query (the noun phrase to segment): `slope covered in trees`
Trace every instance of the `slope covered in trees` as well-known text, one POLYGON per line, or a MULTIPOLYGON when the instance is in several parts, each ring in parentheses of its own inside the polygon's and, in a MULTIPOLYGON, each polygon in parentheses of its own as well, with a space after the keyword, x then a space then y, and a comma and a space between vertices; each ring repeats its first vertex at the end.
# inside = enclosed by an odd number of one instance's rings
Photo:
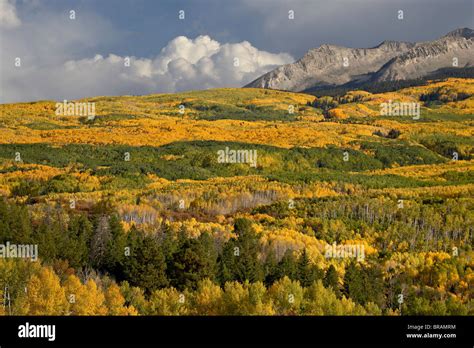
POLYGON ((23 315, 414 315, 419 314, 474 315, 473 249, 474 204, 473 145, 473 79, 449 79, 381 94, 355 91, 332 97, 253 89, 223 89, 169 95, 98 97, 86 101, 96 102, 97 117, 55 116, 53 101, 0 105, 0 250, 5 256, 6 244, 38 246, 38 261, 9 256, 0 258, 0 314, 23 315), (380 115, 380 105, 389 101, 420 104, 420 117, 380 115), (222 161, 218 152, 231 149, 256 154, 254 167, 249 161, 222 161))

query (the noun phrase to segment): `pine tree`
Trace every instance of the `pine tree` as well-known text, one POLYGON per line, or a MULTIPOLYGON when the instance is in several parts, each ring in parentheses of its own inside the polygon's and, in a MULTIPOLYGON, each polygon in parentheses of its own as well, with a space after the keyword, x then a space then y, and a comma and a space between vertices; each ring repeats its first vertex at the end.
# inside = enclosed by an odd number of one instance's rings
POLYGON ((242 282, 249 281, 254 282, 263 280, 263 268, 259 259, 260 247, 260 242, 258 237, 254 231, 253 232, 251 221, 247 219, 236 219, 234 230, 238 236, 234 249, 234 254, 233 252, 234 259, 232 273, 235 280, 242 282))
POLYGON ((132 228, 128 234, 129 238, 128 243, 131 252, 130 256, 125 256, 123 263, 123 270, 125 278, 132 285, 138 286, 145 289, 148 294, 154 290, 168 285, 168 280, 166 274, 167 267, 165 258, 158 241, 155 237, 147 236, 141 236, 139 231, 132 228))
POLYGON ((298 272, 297 261, 295 257, 294 253, 292 250, 288 249, 278 264, 278 279, 280 279, 286 276, 292 280, 296 280, 298 277, 298 272))
POLYGON ((334 266, 330 265, 325 274, 323 281, 324 286, 327 288, 332 288, 332 289, 336 294, 337 296, 339 293, 339 289, 338 274, 334 266))
POLYGON ((351 298, 360 303, 365 291, 362 278, 355 262, 351 262, 346 268, 344 276, 343 287, 344 295, 351 298))
POLYGON ((109 220, 109 224, 111 237, 109 241, 105 256, 104 264, 106 269, 120 279, 124 276, 121 272, 120 267, 125 257, 125 249, 127 245, 127 236, 124 231, 119 217, 114 213, 109 220))
POLYGON ((215 244, 214 240, 210 234, 205 232, 198 237, 199 245, 199 251, 202 256, 204 260, 204 266, 201 272, 201 280, 206 278, 212 281, 216 281, 217 263, 217 259, 218 255, 215 244))
POLYGON ((213 279, 215 275, 216 265, 216 255, 213 242, 207 234, 203 234, 198 239, 187 239, 182 243, 178 250, 173 256, 173 266, 168 272, 172 287, 173 286, 180 290, 189 289, 195 289, 199 280, 206 278, 213 279))
POLYGON ((223 249, 218 259, 218 280, 222 287, 225 283, 234 279, 234 275, 233 273, 235 258, 234 252, 236 245, 235 239, 231 239, 224 244, 223 249))
POLYGON ((355 262, 351 262, 346 269, 344 280, 344 295, 349 296, 357 302, 363 305, 369 302, 373 302, 377 304, 382 304, 384 300, 383 295, 383 283, 382 272, 378 267, 362 266, 357 266, 355 262))
POLYGON ((269 250, 266 257, 263 268, 264 268, 264 282, 266 286, 271 286, 277 279, 278 281, 278 264, 275 253, 274 249, 270 244, 269 249, 269 250))
POLYGON ((62 234, 60 250, 59 250, 61 258, 67 260, 72 267, 79 268, 87 266, 89 259, 88 260, 89 249, 92 233, 92 224, 85 215, 73 215, 68 226, 66 233, 62 234))
POLYGON ((305 248, 303 251, 298 261, 297 266, 297 278, 300 282, 303 287, 307 287, 317 280, 322 278, 322 271, 315 265, 311 264, 305 248))

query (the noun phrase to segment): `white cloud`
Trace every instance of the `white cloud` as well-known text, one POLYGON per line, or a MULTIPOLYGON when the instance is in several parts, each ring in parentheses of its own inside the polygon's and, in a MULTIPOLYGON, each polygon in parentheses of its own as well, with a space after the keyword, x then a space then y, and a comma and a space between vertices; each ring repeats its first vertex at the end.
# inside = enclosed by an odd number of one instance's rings
POLYGON ((13 28, 18 26, 22 23, 21 22, 16 13, 16 9, 14 5, 7 0, 0 0, 0 27, 9 28, 13 28))
POLYGON ((130 68, 123 65, 126 57, 112 54, 106 56, 98 55, 80 56, 82 49, 90 51, 90 47, 99 47, 97 42, 110 37, 105 33, 111 29, 97 18, 83 17, 90 18, 80 25, 77 23, 59 22, 58 16, 44 16, 41 23, 25 23, 12 30, 0 32, 6 38, 2 43, 0 58, 4 62, 0 68, 0 79, 1 85, 0 102, 13 102, 45 99, 68 100, 91 96, 106 95, 143 94, 223 87, 240 87, 279 65, 294 61, 293 57, 285 53, 276 54, 258 50, 246 41, 238 43, 220 43, 205 34, 192 39, 184 36, 179 36, 173 39, 152 58, 130 57, 130 68), (14 57, 22 57, 22 65, 19 69, 13 65, 14 57), (237 58, 239 63, 235 64, 237 58))

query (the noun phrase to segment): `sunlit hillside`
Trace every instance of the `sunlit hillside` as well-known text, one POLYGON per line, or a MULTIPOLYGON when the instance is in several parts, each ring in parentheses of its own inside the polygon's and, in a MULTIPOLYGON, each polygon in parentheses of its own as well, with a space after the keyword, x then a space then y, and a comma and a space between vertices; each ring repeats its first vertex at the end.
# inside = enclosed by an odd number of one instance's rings
MULTIPOLYGON (((473 315, 473 268, 474 182, 474 79, 450 79, 382 94, 353 91, 337 97, 315 97, 311 95, 260 89, 220 89, 172 94, 88 98, 74 103, 96 103, 94 117, 57 114, 55 101, 0 105, 0 214, 0 239, 39 243, 41 263, 30 272, 49 279, 62 291, 92 292, 99 303, 94 307, 59 302, 46 310, 39 299, 16 292, 14 314, 154 314, 175 315, 238 314, 391 315, 410 314, 473 315), (362 259, 327 257, 327 245, 354 246, 365 251, 362 259), (418 105, 419 115, 382 114, 383 103, 418 105), (219 153, 232 149, 254 155, 253 162, 222 162, 219 153), (289 305, 283 300, 288 290, 297 295, 297 302, 289 305), (95 269, 95 276, 79 280, 85 270, 95 269), (185 304, 176 302, 182 292, 191 300, 185 304), (244 251, 241 259, 233 257, 236 246, 244 251), (132 247, 132 257, 123 256, 123 247, 132 247), (403 305, 396 301, 400 292, 406 297, 403 305)), ((0 260, 0 280, 11 280, 23 263, 0 260)), ((29 272, 15 284, 38 284, 29 272)))

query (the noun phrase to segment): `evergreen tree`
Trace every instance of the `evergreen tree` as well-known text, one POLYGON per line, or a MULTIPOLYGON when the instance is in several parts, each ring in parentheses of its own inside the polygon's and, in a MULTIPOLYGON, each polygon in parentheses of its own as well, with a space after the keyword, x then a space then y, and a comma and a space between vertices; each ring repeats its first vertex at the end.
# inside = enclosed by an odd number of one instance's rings
POLYGON ((311 264, 305 248, 303 251, 298 261, 297 266, 297 278, 300 282, 303 287, 307 287, 317 280, 322 278, 323 272, 315 265, 311 264))
POLYGON ((382 304, 383 300, 383 282, 382 273, 380 269, 376 267, 364 266, 358 266, 355 262, 351 262, 346 269, 344 280, 344 294, 359 303, 364 305, 369 302, 373 302, 377 304, 382 304))
POLYGON ((292 250, 288 249, 278 264, 278 269, 277 273, 278 275, 278 279, 280 279, 286 276, 292 280, 296 280, 298 277, 298 272, 297 261, 292 250))
POLYGON ((262 281, 264 276, 263 265, 259 258, 260 250, 260 241, 258 236, 253 230, 250 219, 236 219, 234 226, 234 230, 238 238, 231 239, 224 244, 223 250, 218 260, 218 277, 219 281, 223 286, 227 281, 236 280, 242 282, 249 281, 251 282, 262 281))
POLYGON ((327 288, 331 288, 338 296, 339 292, 338 273, 333 265, 330 265, 326 272, 323 281, 323 285, 327 288))
POLYGON ((217 277, 221 286, 224 286, 226 282, 234 280, 233 273, 234 255, 235 241, 231 239, 224 244, 222 252, 219 256, 217 261, 218 265, 218 273, 217 277))
POLYGON ((166 265, 165 258, 160 246, 155 237, 145 236, 141 236, 139 232, 133 227, 128 234, 129 235, 128 244, 131 252, 130 256, 125 256, 123 263, 123 271, 125 279, 132 285, 143 288, 148 294, 155 290, 168 285, 168 280, 166 276, 166 265))
POLYGON ((344 295, 351 298, 360 303, 365 296, 364 295, 365 290, 363 285, 363 281, 361 277, 360 273, 355 262, 351 262, 346 268, 344 276, 344 280, 343 284, 344 290, 344 295))
POLYGON ((264 268, 264 277, 265 275, 264 282, 267 287, 268 286, 272 285, 277 279, 278 281, 278 264, 275 253, 274 249, 270 244, 269 249, 269 250, 266 257, 263 268, 264 268))
POLYGON ((15 240, 18 243, 27 244, 32 241, 32 228, 27 206, 22 206, 15 204, 9 204, 1 198, 0 201, 0 242, 2 243, 15 240))
POLYGON ((178 250, 173 256, 173 265, 168 274, 172 285, 180 290, 189 289, 195 289, 199 280, 206 279, 204 278, 214 279, 216 267, 216 254, 213 242, 207 234, 203 234, 198 239, 186 239, 180 246, 178 250))
POLYGON ((60 234, 61 242, 58 255, 61 259, 68 260, 71 267, 78 268, 84 267, 88 265, 89 257, 89 247, 91 239, 93 226, 86 215, 79 214, 81 215, 73 215, 69 223, 66 233, 60 234))
POLYGON ((119 217, 114 213, 109 220, 109 225, 111 238, 110 238, 105 256, 104 264, 106 269, 120 279, 124 276, 123 275, 120 270, 120 266, 126 256, 125 255, 125 249, 127 246, 127 237, 124 231, 119 217))
POLYGON ((61 230, 57 222, 53 222, 48 224, 44 221, 36 228, 36 238, 38 245, 38 249, 41 250, 41 255, 42 259, 47 260, 53 260, 59 257, 61 251, 61 230))
POLYGON ((260 247, 260 242, 258 237, 252 228, 251 221, 247 219, 237 219, 234 226, 234 230, 238 236, 233 252, 234 259, 232 272, 234 279, 241 282, 245 282, 247 280, 250 282, 254 282, 263 280, 263 268, 259 259, 260 247))

